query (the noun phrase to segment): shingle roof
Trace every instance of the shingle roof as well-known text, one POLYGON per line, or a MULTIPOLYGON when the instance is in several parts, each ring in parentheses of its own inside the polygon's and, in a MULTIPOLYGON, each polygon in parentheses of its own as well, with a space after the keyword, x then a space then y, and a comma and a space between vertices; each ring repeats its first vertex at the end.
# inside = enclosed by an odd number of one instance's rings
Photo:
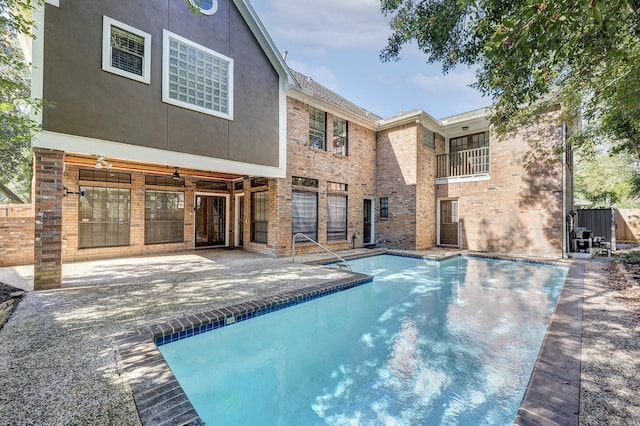
POLYGON ((291 72, 301 88, 312 93, 319 98, 360 116, 369 120, 377 121, 383 118, 349 101, 343 97, 316 82, 310 77, 304 75, 290 68, 291 72))

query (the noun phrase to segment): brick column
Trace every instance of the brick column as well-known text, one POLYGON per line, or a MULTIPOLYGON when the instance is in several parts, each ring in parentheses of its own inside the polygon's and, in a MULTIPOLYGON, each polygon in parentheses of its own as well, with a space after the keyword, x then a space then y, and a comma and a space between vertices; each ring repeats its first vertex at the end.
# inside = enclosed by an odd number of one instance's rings
POLYGON ((40 148, 34 148, 34 196, 33 200, 35 213, 34 258, 34 290, 40 290, 61 286, 62 264, 62 211, 63 189, 63 160, 64 152, 40 148))

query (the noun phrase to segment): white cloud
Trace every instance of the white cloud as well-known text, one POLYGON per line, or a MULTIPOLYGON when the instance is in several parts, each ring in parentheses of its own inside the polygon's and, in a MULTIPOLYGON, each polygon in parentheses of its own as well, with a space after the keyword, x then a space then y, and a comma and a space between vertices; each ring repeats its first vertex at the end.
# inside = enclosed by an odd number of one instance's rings
POLYGON ((447 94, 470 94, 478 92, 468 86, 475 82, 476 78, 474 73, 470 71, 466 71, 460 72, 452 71, 447 74, 431 75, 427 75, 420 73, 416 73, 408 79, 409 83, 421 89, 427 94, 439 96, 447 94))
POLYGON ((257 4, 255 9, 265 11, 259 14, 267 29, 275 39, 279 40, 280 48, 293 50, 292 44, 303 48, 307 54, 325 55, 330 49, 364 48, 380 48, 386 44, 386 40, 390 32, 386 19, 380 12, 379 0, 263 0, 264 4, 257 4))
POLYGON ((310 77, 315 81, 320 84, 335 92, 338 92, 338 78, 330 68, 323 66, 311 66, 293 59, 288 59, 287 63, 289 67, 305 75, 310 77))

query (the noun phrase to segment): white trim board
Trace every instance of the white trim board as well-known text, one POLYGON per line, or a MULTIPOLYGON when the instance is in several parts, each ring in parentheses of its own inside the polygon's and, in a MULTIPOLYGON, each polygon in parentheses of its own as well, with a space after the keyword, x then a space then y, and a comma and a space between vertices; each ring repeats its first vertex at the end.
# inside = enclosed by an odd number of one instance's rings
POLYGON ((272 178, 286 178, 286 172, 284 164, 280 167, 268 166, 196 155, 138 146, 125 143, 115 142, 64 134, 47 131, 36 133, 32 142, 33 147, 54 149, 67 152, 88 155, 100 155, 109 158, 114 158, 152 164, 159 164, 168 166, 212 171, 224 173, 272 178))

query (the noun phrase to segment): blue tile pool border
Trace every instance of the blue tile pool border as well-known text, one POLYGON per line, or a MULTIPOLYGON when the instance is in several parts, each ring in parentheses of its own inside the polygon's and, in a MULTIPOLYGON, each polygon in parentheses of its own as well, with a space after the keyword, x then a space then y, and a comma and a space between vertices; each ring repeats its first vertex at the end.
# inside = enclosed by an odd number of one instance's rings
POLYGON ((362 274, 353 274, 360 277, 331 282, 329 286, 319 285, 285 293, 265 299, 243 303, 177 320, 179 324, 170 322, 160 326, 160 330, 155 330, 153 335, 155 344, 159 346, 181 340, 199 334, 210 331, 293 306, 368 283, 372 282, 374 277, 362 274))
MULTIPOLYGON (((142 425, 205 425, 201 419, 159 351, 158 346, 249 319, 371 282, 372 276, 351 272, 349 277, 272 296, 145 327, 115 336, 120 362, 120 372, 127 376, 142 425)), ((562 266, 569 267, 569 272, 552 318, 516 419, 514 423, 522 426, 531 424, 578 425, 580 377, 580 357, 574 354, 580 352, 582 311, 582 296, 584 265, 575 262, 536 260, 480 254, 458 253, 435 257, 409 252, 384 250, 347 258, 347 260, 384 254, 435 261, 441 261, 456 257, 504 260, 519 263, 562 266), (547 398, 549 392, 553 392, 553 398, 547 398), (571 348, 569 352, 558 348, 571 348)), ((311 263, 319 265, 325 265, 333 262, 327 259, 311 263)))

